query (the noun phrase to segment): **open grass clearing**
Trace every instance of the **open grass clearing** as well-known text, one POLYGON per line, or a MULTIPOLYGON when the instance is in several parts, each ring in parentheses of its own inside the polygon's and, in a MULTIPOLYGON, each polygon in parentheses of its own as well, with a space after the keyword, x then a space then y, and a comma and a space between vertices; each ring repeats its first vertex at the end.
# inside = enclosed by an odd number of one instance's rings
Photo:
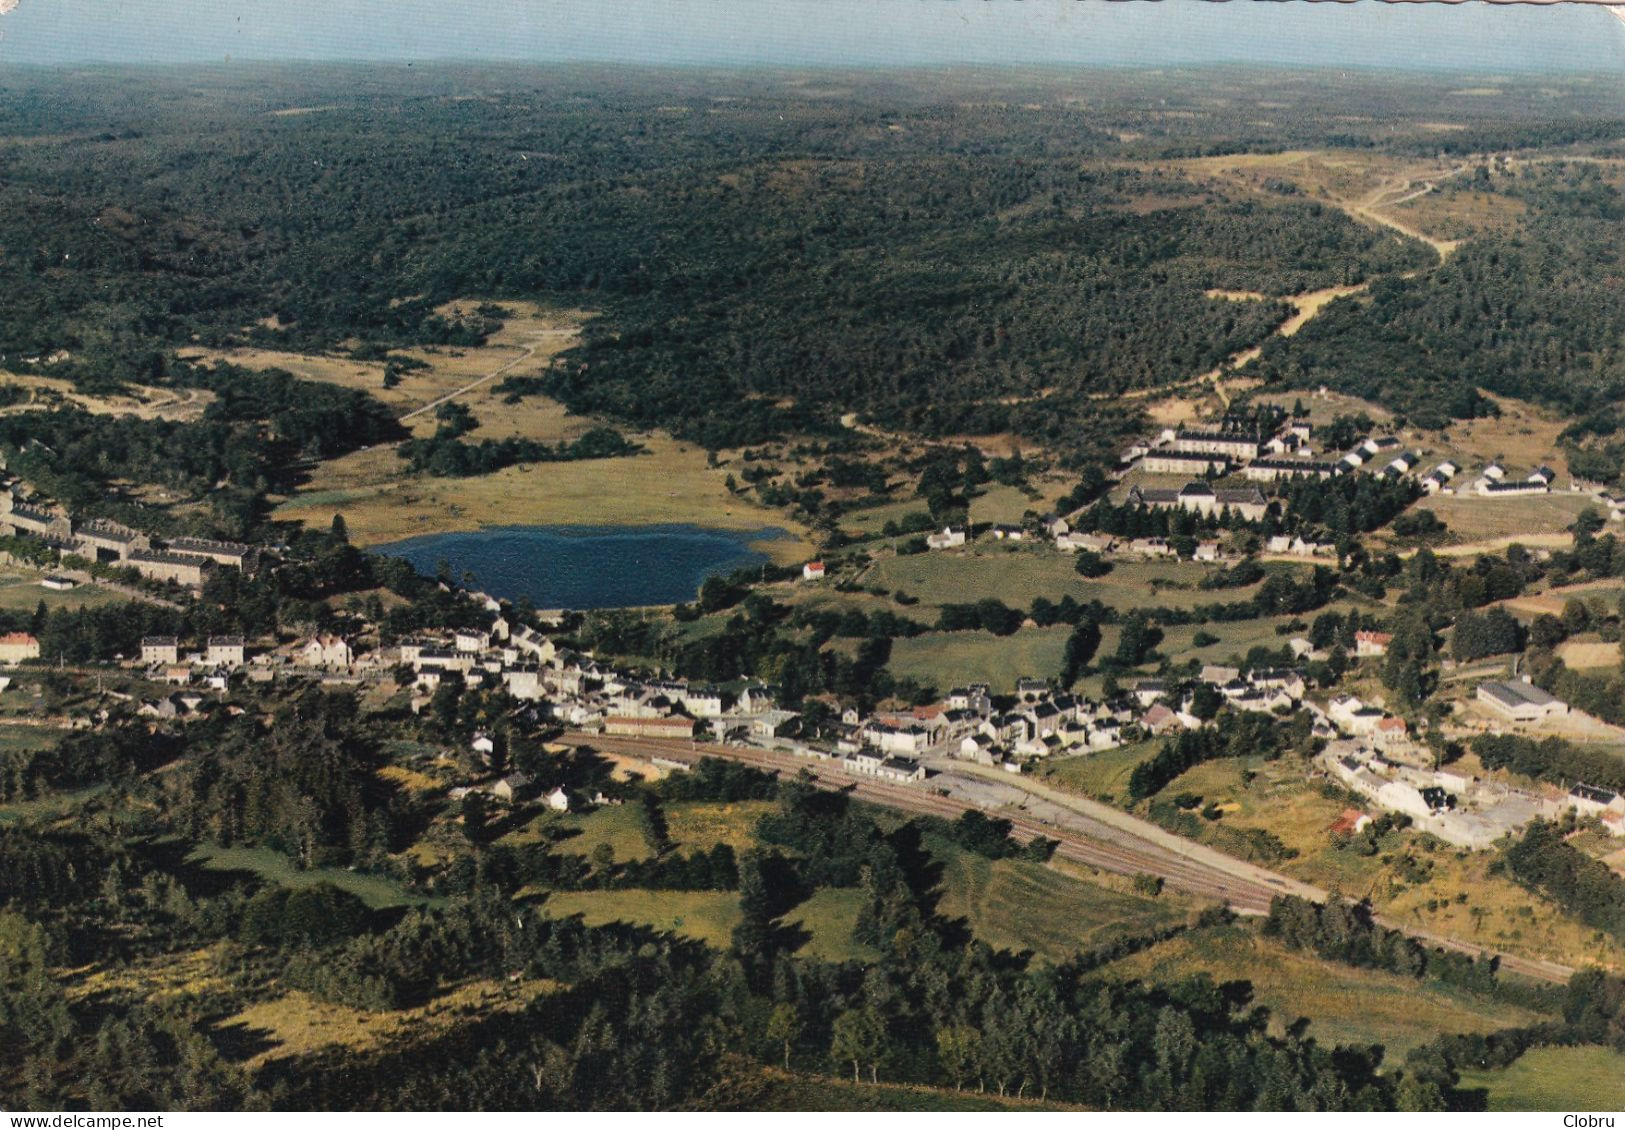
POLYGON ((648 859, 653 855, 647 836, 648 826, 642 807, 636 804, 606 805, 585 813, 556 814, 545 811, 532 822, 531 828, 537 832, 573 832, 559 842, 555 851, 591 857, 598 846, 606 844, 612 849, 615 861, 623 863, 648 859))
POLYGON ((11 824, 39 822, 66 815, 81 803, 98 795, 106 790, 106 784, 97 784, 82 789, 60 792, 49 792, 33 798, 0 804, 0 828, 11 824))
POLYGON ((1070 627, 1059 625, 1047 628, 1026 628, 1003 638, 983 631, 939 632, 894 641, 888 668, 895 677, 911 678, 942 690, 968 682, 986 682, 997 694, 1013 691, 1017 679, 1026 676, 1052 678, 1059 672, 1070 627))
POLYGON ((1017 860, 993 860, 957 851, 946 861, 939 912, 950 918, 965 918, 976 937, 997 948, 1032 952, 1041 958, 1055 963, 1121 936, 1146 933, 1184 917, 1181 906, 1095 886, 1046 865, 1017 860))
MULTIPOLYGON (((1416 508, 1430 510, 1448 526, 1457 543, 1465 543, 1473 549, 1492 550, 1516 543, 1534 546, 1559 547, 1567 545, 1573 538, 1567 531, 1581 512, 1597 505, 1595 498, 1584 493, 1554 492, 1550 494, 1500 498, 1465 493, 1452 496, 1435 495, 1423 499, 1416 504, 1416 508)), ((1448 553, 1452 547, 1447 545, 1440 551, 1448 553)))
POLYGON ((198 420, 215 398, 214 393, 201 389, 173 389, 127 384, 120 393, 86 394, 66 379, 0 372, 0 383, 30 390, 32 399, 0 409, 0 416, 36 410, 47 410, 60 406, 72 406, 94 415, 132 416, 144 419, 158 419, 181 422, 198 420))
POLYGON ((1245 980, 1252 984, 1255 1002, 1271 1010, 1270 1030, 1278 1035, 1296 1018, 1307 1017, 1313 1022, 1309 1034, 1324 1044, 1382 1044, 1389 1063, 1402 1063, 1404 1053, 1445 1033, 1486 1032, 1545 1019, 1515 1006, 1402 976, 1325 961, 1254 934, 1248 927, 1228 926, 1188 933, 1105 966, 1103 973, 1110 977, 1163 983, 1205 972, 1218 982, 1245 980))
POLYGON ((1068 594, 1081 602, 1096 599, 1119 610, 1140 607, 1192 607, 1206 602, 1244 600, 1252 590, 1247 588, 1211 591, 1196 588, 1210 567, 1192 562, 1119 561, 1105 578, 1087 579, 1077 574, 1075 556, 1037 545, 1011 545, 993 542, 955 551, 941 551, 878 559, 865 578, 865 584, 908 593, 928 605, 971 602, 994 597, 1013 607, 1025 608, 1039 595, 1055 601, 1068 594))
POLYGON ((742 919, 737 893, 730 891, 685 891, 629 889, 551 893, 539 906, 550 917, 564 918, 579 915, 587 925, 598 926, 618 922, 642 926, 696 940, 720 949, 728 948, 732 932, 742 919))
POLYGON ((1492 1112, 1565 1111, 1614 1112, 1625 1108, 1625 1053, 1604 1047, 1580 1046, 1532 1048, 1504 1070, 1463 1070, 1459 1087, 1462 1091, 1482 1089, 1487 1092, 1487 1109, 1492 1112))
POLYGON ((421 1006, 384 1012, 372 1012, 323 1001, 297 990, 250 1005, 214 1025, 209 1033, 219 1046, 237 1055, 251 1069, 273 1060, 313 1055, 339 1047, 353 1052, 374 1049, 406 1039, 420 1040, 467 1020, 469 1016, 519 1011, 557 986, 545 980, 515 982, 479 980, 456 986, 421 1006))
POLYGON ((434 904, 441 901, 410 893, 387 877, 333 868, 300 869, 286 856, 269 848, 249 847, 223 848, 206 844, 193 852, 186 861, 210 871, 252 873, 267 882, 291 888, 304 888, 327 882, 355 896, 372 909, 384 909, 401 906, 434 904))
POLYGON ((611 459, 516 465, 485 476, 450 478, 404 474, 405 465, 393 448, 372 448, 317 465, 305 487, 281 503, 274 516, 326 526, 334 514, 343 514, 353 543, 371 547, 425 534, 477 530, 486 526, 553 525, 635 526, 678 523, 754 533, 776 527, 790 535, 754 541, 750 547, 785 565, 814 557, 812 538, 782 514, 734 496, 725 488, 726 470, 708 467, 704 451, 656 432, 631 436, 648 450, 644 454, 611 459))
POLYGON ((762 1112, 895 1112, 908 1114, 1007 1111, 1051 1111, 1083 1109, 1031 1098, 1001 1097, 991 1091, 982 1092, 886 1083, 883 1077, 879 1084, 832 1076, 787 1073, 773 1068, 764 1068, 732 1081, 722 1095, 739 1094, 739 1108, 762 1112))
POLYGON ((1045 781, 1057 787, 1096 799, 1104 800, 1126 798, 1128 780, 1135 767, 1156 753, 1163 741, 1158 738, 1091 753, 1067 755, 1044 762, 1037 772, 1045 781))
POLYGON ((48 611, 103 607, 108 605, 129 602, 131 598, 93 583, 80 584, 68 591, 60 591, 44 588, 40 583, 43 573, 35 575, 9 572, 0 577, 0 610, 12 612, 33 612, 42 602, 48 611))
POLYGON ((838 962, 854 961, 868 963, 878 960, 881 955, 872 948, 854 940, 853 933, 865 896, 862 890, 855 888, 826 888, 819 890, 784 916, 783 925, 805 931, 811 937, 796 951, 799 956, 821 961, 838 962))
POLYGON ((726 844, 738 853, 756 845, 754 829, 761 817, 776 808, 775 802, 763 800, 728 803, 704 802, 674 802, 663 805, 670 838, 684 852, 707 851, 720 844, 726 844))

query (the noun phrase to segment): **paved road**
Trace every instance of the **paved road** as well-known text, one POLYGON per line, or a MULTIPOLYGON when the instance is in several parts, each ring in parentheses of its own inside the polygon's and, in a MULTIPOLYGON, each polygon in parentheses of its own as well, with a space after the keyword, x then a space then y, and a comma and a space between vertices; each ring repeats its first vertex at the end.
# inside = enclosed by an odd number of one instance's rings
MULTIPOLYGON (((1325 902, 1325 891, 1193 842, 1109 806, 1061 792, 1028 778, 980 766, 957 764, 924 784, 895 784, 845 772, 837 761, 795 756, 756 748, 666 739, 617 737, 571 732, 560 739, 565 743, 644 759, 659 758, 690 765, 705 757, 720 757, 760 768, 794 774, 808 769, 819 787, 847 791, 866 801, 909 812, 955 818, 968 809, 997 809, 999 817, 1011 820, 1013 836, 1023 842, 1041 835, 1058 841, 1057 856, 1114 874, 1160 876, 1168 886, 1198 897, 1218 901, 1241 913, 1264 914, 1275 896, 1287 893, 1325 902)), ((1574 970, 1558 963, 1512 955, 1426 932, 1379 916, 1377 922, 1432 944, 1460 952, 1498 956, 1504 969, 1551 982, 1565 982, 1574 970)))

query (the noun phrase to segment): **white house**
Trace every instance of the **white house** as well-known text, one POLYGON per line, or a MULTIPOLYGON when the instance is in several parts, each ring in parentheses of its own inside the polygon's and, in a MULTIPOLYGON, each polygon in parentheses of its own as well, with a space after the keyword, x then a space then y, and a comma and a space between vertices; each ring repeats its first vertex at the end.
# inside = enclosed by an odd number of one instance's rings
POLYGON ((1357 657, 1380 657, 1386 655, 1388 647, 1391 643, 1393 638, 1392 633, 1368 630, 1360 630, 1355 633, 1356 653, 1357 657))
POLYGON ((304 665, 332 670, 347 670, 353 662, 353 651, 348 642, 336 635, 318 634, 299 647, 299 658, 304 665))
POLYGON ((570 808, 570 800, 568 795, 562 787, 556 787, 546 795, 544 801, 548 807, 554 811, 563 812, 568 812, 570 808))
POLYGON ((825 564, 821 561, 814 561, 803 564, 802 573, 803 579, 807 581, 815 581, 824 579, 826 572, 825 564))
POLYGON ((245 661, 245 642, 242 636, 213 636, 206 641, 205 663, 210 666, 240 667, 245 661))

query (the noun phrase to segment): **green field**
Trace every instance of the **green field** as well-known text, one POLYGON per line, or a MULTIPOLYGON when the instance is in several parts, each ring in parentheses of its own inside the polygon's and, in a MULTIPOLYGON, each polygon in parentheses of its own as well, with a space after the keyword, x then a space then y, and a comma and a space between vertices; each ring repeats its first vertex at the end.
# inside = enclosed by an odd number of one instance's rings
POLYGON ((773 801, 747 801, 734 803, 694 802, 675 802, 663 806, 671 839, 684 852, 707 851, 719 844, 726 844, 739 852, 755 845, 754 827, 762 816, 776 808, 773 801))
POLYGON ((561 840, 555 851, 590 856, 599 844, 608 844, 614 852, 615 861, 622 862, 648 859, 653 853, 646 836, 646 822, 641 806, 633 803, 616 806, 604 806, 587 813, 558 815, 544 813, 534 821, 532 827, 537 830, 544 828, 579 830, 579 834, 561 840))
POLYGON ((34 750, 48 748, 55 745, 64 735, 64 731, 24 725, 12 725, 0 724, 0 753, 18 750, 34 750))
POLYGON ((1258 937, 1247 927, 1229 926, 1188 933, 1104 967, 1105 976, 1163 983, 1204 972, 1220 983, 1242 979, 1252 984, 1255 1002, 1271 1010, 1271 1030, 1278 1033, 1297 1018, 1306 1017, 1313 1023, 1309 1033, 1325 1044, 1381 1044, 1388 1050, 1387 1061, 1398 1064, 1407 1050, 1448 1033, 1484 1032, 1536 1022, 1543 1018, 1524 1009, 1401 976, 1328 962, 1258 937))
POLYGON ((740 922, 741 916, 736 893, 731 891, 626 890, 563 892, 552 893, 538 906, 549 916, 563 918, 579 914, 587 925, 596 926, 617 922, 644 926, 694 939, 721 949, 727 948, 732 931, 740 922))
POLYGON ((1463 1071, 1459 1087, 1464 1090, 1484 1089, 1487 1093, 1487 1110, 1497 1112, 1555 1111, 1590 1111, 1609 1112, 1625 1109, 1625 1053, 1601 1047, 1534 1048, 1505 1069, 1463 1071))
POLYGON ((187 861, 212 871, 239 871, 250 872, 269 882, 292 888, 303 888, 326 882, 355 895, 371 908, 380 909, 411 905, 437 905, 443 901, 409 893, 394 881, 385 877, 332 868, 299 869, 287 856, 268 848, 228 848, 204 846, 192 853, 187 861))
POLYGON ((1040 775, 1052 784, 1093 798, 1120 797, 1125 796, 1128 778, 1137 765, 1155 753, 1161 747, 1161 739, 1124 745, 1114 749, 1053 759, 1045 763, 1039 771, 1040 775))
POLYGON ((896 677, 912 678, 943 691, 965 682, 985 682, 998 694, 1013 690, 1016 680, 1024 676, 1053 678, 1061 668, 1065 644, 1071 629, 1063 625, 1046 628, 1026 628, 1003 638, 981 631, 934 633, 894 641, 888 668, 896 677))
POLYGON ((809 898, 786 914, 783 920, 785 925, 805 930, 812 937, 796 952, 801 956, 821 961, 838 962, 850 961, 871 962, 881 956, 870 947, 853 940, 852 934, 863 898, 862 890, 854 888, 825 888, 817 891, 809 898))
POLYGON ((1056 962, 1120 936, 1146 933, 1183 917, 1181 906, 1094 886, 1044 865, 1014 860, 993 860, 956 851, 946 866, 940 913, 949 918, 965 918, 976 936, 995 948, 1032 952, 1044 959, 1056 962))
POLYGON ((981 542, 965 551, 940 551, 876 560, 864 583, 907 592, 925 604, 968 603, 992 596, 1013 607, 1027 607, 1038 595, 1057 600, 1068 594, 1081 601, 1097 599, 1120 610, 1136 607, 1190 607, 1211 602, 1243 600, 1252 592, 1251 588, 1205 591, 1195 586, 1210 571, 1208 566, 1189 562, 1120 561, 1104 578, 1090 580, 1077 575, 1075 556, 1036 544, 1013 545, 981 542))
POLYGON ((70 811, 81 802, 91 798, 106 790, 104 783, 73 791, 48 793, 31 799, 0 804, 0 827, 15 823, 36 821, 60 816, 70 811))
POLYGON ((10 573, 0 576, 0 611, 33 611, 42 601, 48 611, 97 607, 129 601, 129 597, 93 584, 81 584, 73 590, 62 592, 43 588, 38 582, 41 575, 33 576, 10 573))

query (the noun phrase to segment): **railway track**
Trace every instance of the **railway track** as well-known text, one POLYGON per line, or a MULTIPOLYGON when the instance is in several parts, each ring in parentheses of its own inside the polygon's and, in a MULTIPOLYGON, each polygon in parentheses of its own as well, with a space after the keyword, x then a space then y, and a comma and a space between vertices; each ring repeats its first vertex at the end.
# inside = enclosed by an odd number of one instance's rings
MULTIPOLYGON (((1129 831, 1074 812, 1068 827, 1002 808, 998 815, 1011 822, 1013 836, 1024 843, 1040 835, 1057 841, 1056 856, 1113 874, 1157 876, 1174 889, 1223 904, 1240 913, 1264 914, 1276 896, 1306 889, 1304 885, 1237 861, 1256 877, 1235 874, 1129 831)), ((835 762, 811 760, 752 747, 719 745, 658 738, 619 737, 569 732, 560 740, 567 744, 649 760, 657 758, 690 766, 707 757, 717 757, 769 771, 813 774, 813 785, 833 791, 844 791, 866 801, 905 812, 954 819, 966 811, 986 807, 923 787, 889 783, 844 771, 835 762)), ((1508 954, 1417 929, 1378 915, 1378 924, 1402 931, 1426 944, 1462 953, 1497 957, 1504 970, 1540 980, 1562 984, 1575 970, 1560 963, 1508 954)))

